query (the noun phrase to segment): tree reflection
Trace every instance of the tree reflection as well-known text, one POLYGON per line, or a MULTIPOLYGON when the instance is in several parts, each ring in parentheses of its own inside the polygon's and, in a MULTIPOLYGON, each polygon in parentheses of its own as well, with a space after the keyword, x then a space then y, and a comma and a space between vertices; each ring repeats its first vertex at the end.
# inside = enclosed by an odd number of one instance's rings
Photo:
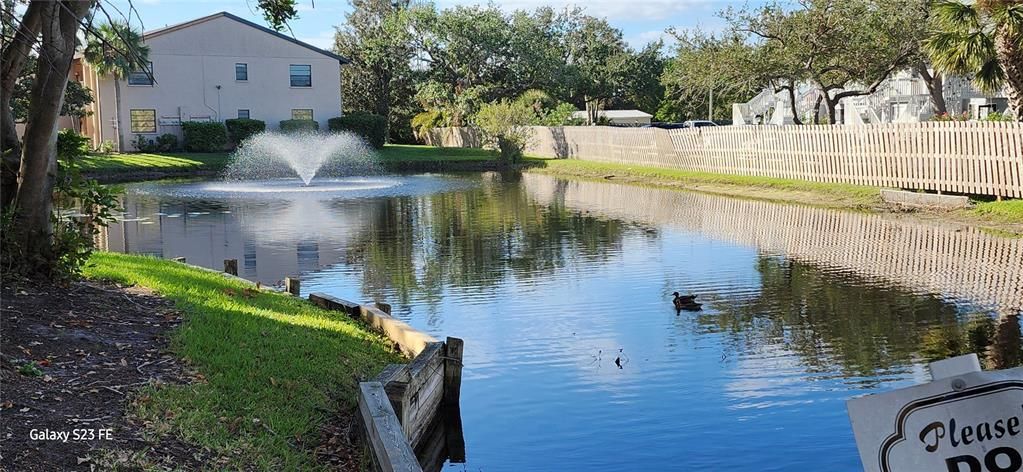
POLYGON ((483 290, 492 289, 512 277, 521 281, 546 276, 570 264, 589 264, 606 262, 607 252, 618 252, 627 226, 619 221, 596 218, 570 211, 560 204, 544 205, 532 201, 522 186, 496 179, 469 191, 446 192, 427 196, 391 198, 381 205, 372 222, 350 248, 346 263, 361 267, 363 272, 363 293, 373 297, 395 296, 399 303, 408 304, 413 295, 433 304, 438 303, 444 290, 468 288, 483 290))
POLYGON ((810 372, 838 372, 845 377, 876 377, 879 372, 890 371, 917 361, 943 358, 976 351, 990 368, 1003 368, 1020 365, 1020 333, 1018 316, 1005 316, 999 322, 988 315, 962 316, 957 306, 933 296, 915 294, 901 289, 874 283, 850 273, 829 271, 786 258, 759 256, 756 267, 762 282, 760 292, 751 299, 716 299, 709 302, 718 313, 707 312, 699 317, 699 322, 727 334, 731 351, 744 352, 770 346, 782 346, 798 355, 810 372))

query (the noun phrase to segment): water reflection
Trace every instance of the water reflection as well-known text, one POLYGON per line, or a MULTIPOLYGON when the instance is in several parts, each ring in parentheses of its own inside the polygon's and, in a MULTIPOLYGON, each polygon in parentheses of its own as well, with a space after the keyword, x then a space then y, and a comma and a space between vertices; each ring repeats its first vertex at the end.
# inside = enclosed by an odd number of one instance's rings
POLYGON ((859 465, 843 402, 852 395, 926 381, 925 361, 975 351, 990 369, 1018 365, 1023 357, 1018 314, 1023 293, 1023 241, 911 219, 767 203, 604 183, 570 182, 542 176, 489 174, 426 177, 390 192, 356 197, 210 200, 152 191, 126 193, 127 220, 102 234, 108 249, 187 257, 190 262, 219 269, 224 258, 239 259, 244 276, 268 283, 300 273, 305 291, 324 291, 343 298, 388 301, 395 315, 437 335, 457 335, 467 342, 461 406, 468 470, 657 470, 686 468, 696 470, 853 470, 859 465), (670 292, 698 293, 704 310, 675 315, 670 292))

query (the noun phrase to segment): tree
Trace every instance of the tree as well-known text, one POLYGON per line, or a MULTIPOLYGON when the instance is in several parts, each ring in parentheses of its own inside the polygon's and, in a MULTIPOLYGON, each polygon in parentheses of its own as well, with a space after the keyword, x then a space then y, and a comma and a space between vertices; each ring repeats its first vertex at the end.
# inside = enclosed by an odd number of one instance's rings
MULTIPOLYGON (((53 278, 63 255, 58 252, 64 249, 53 239, 53 193, 57 166, 57 123, 63 103, 72 61, 77 50, 80 30, 95 34, 90 20, 99 13, 109 16, 102 3, 92 0, 32 0, 19 12, 13 1, 6 0, 2 8, 3 44, 0 54, 0 151, 2 155, 0 190, 2 195, 4 262, 12 261, 26 274, 53 278), (25 133, 22 140, 18 139, 12 103, 18 80, 23 75, 32 51, 36 52, 34 81, 28 95, 25 133)), ((294 0, 261 0, 259 4, 278 25, 294 16, 294 0)), ((136 51, 118 50, 126 58, 136 57, 136 51)))
POLYGON ((675 55, 665 66, 659 78, 664 89, 664 99, 656 117, 661 120, 676 121, 705 117, 708 109, 708 97, 712 92, 717 99, 714 111, 715 116, 726 116, 731 110, 731 103, 747 101, 766 86, 773 85, 777 88, 785 86, 793 77, 777 64, 772 62, 779 58, 769 56, 739 35, 727 33, 721 36, 708 35, 698 31, 683 32, 668 30, 676 38, 675 55))
POLYGON ((114 79, 115 101, 115 112, 116 126, 118 130, 118 151, 124 151, 124 144, 121 114, 121 98, 120 81, 134 72, 143 71, 151 76, 153 71, 149 70, 148 59, 149 48, 143 44, 142 34, 132 29, 126 22, 111 22, 100 26, 95 31, 90 31, 86 38, 87 45, 84 51, 85 60, 95 68, 97 74, 101 76, 109 76, 114 79), (128 55, 122 52, 129 51, 128 55))
POLYGON ((344 68, 342 76, 345 112, 368 111, 388 118, 389 132, 393 141, 411 141, 408 127, 412 112, 410 101, 415 91, 413 81, 414 74, 410 65, 414 52, 409 31, 409 1, 371 0, 352 0, 353 11, 347 15, 346 25, 338 28, 335 35, 335 51, 353 61, 344 68))
POLYGON ((779 72, 807 80, 815 86, 818 94, 818 107, 825 104, 830 124, 836 122, 838 105, 843 98, 872 94, 896 71, 910 66, 917 56, 927 19, 926 0, 800 0, 798 8, 792 10, 779 3, 768 4, 756 10, 730 11, 725 14, 734 32, 750 34, 764 50, 776 55, 779 72))
POLYGON ((632 72, 630 68, 631 62, 630 52, 623 39, 622 32, 611 26, 604 20, 582 15, 578 20, 578 24, 566 35, 569 66, 574 69, 577 79, 575 94, 582 100, 587 114, 587 123, 592 124, 597 121, 598 114, 609 102, 623 97, 632 72))
MULTIPOLYGON (((21 75, 16 82, 11 104, 15 122, 23 122, 27 119, 30 103, 30 92, 34 85, 35 79, 34 75, 36 66, 34 57, 30 57, 21 75)), ((76 80, 68 80, 64 101, 60 112, 60 116, 68 116, 80 119, 91 114, 86 108, 94 102, 92 91, 76 80)))
POLYGON ((933 7, 933 29, 923 44, 936 69, 948 73, 969 76, 981 90, 991 93, 998 91, 1003 85, 1007 87, 1009 103, 1017 120, 1023 121, 1023 2, 1008 0, 980 0, 970 3, 948 0, 939 0, 933 7))

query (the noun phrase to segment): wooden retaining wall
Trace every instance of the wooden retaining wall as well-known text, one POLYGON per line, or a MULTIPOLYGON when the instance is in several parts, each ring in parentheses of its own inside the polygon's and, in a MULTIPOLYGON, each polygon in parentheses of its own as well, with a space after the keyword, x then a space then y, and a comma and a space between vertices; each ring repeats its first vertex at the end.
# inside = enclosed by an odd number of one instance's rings
MULTIPOLYGON (((714 173, 794 179, 824 182, 1023 198, 1023 124, 1016 122, 924 122, 857 125, 726 126, 671 130, 652 128, 588 127, 533 127, 534 136, 526 152, 531 155, 624 164, 631 164, 714 173)), ((479 134, 475 130, 443 128, 432 133, 428 143, 441 146, 466 147, 466 143, 479 143, 479 134)))
POLYGON ((392 317, 376 306, 358 304, 320 293, 313 293, 308 296, 311 302, 326 309, 337 310, 362 320, 395 342, 399 349, 413 359, 409 364, 391 364, 372 381, 360 383, 358 403, 366 441, 378 471, 408 471, 437 470, 449 456, 453 462, 464 461, 465 454, 458 408, 461 379, 463 340, 450 337, 442 342, 392 317))

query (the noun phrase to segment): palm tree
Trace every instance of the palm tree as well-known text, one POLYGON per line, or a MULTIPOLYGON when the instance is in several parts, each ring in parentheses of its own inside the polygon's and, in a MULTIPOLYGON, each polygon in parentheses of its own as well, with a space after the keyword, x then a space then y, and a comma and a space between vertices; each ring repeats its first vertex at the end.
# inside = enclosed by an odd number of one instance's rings
POLYGON ((141 34, 134 30, 125 22, 113 22, 102 25, 87 34, 87 45, 84 52, 84 57, 95 69, 98 75, 109 75, 113 77, 115 90, 116 122, 118 133, 118 150, 123 152, 124 146, 123 132, 121 116, 121 102, 120 81, 133 72, 142 70, 152 74, 148 69, 148 62, 149 47, 145 45, 141 34))
POLYGON ((1009 103, 1017 119, 1023 121, 1023 2, 1016 0, 979 0, 969 3, 952 0, 938 0, 933 7, 933 30, 923 44, 936 69, 942 72, 970 76, 981 91, 994 92, 1007 85, 1009 103))

